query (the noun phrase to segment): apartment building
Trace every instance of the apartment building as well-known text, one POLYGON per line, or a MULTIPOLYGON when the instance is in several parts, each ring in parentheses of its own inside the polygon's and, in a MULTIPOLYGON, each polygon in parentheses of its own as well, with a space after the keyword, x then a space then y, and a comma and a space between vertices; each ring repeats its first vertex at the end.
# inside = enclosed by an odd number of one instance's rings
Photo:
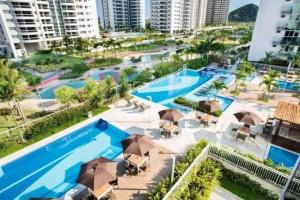
POLYGON ((207 4, 206 15, 205 24, 210 25, 226 25, 227 23, 230 0, 207 0, 207 4))
POLYGON ((294 54, 300 52, 300 40, 299 36, 300 30, 300 0, 277 0, 275 4, 273 0, 261 0, 253 34, 249 53, 248 60, 253 61, 258 61, 265 58, 266 52, 273 52, 273 55, 283 58, 290 54, 294 54))
POLYGON ((99 36, 99 31, 97 19, 95 0, 8 0, 0 0, 0 53, 8 56, 18 58, 26 55, 39 49, 48 48, 53 40, 61 40, 64 35, 70 36, 71 38, 80 37, 86 38, 99 36))
POLYGON ((197 29, 203 25, 205 21, 206 4, 207 0, 152 0, 151 7, 151 27, 159 31, 173 33, 179 33, 185 31, 192 31, 197 29))
POLYGON ((97 0, 97 9, 99 20, 100 25, 107 31, 117 32, 126 30, 130 29, 133 30, 138 31, 145 28, 145 0, 97 0))

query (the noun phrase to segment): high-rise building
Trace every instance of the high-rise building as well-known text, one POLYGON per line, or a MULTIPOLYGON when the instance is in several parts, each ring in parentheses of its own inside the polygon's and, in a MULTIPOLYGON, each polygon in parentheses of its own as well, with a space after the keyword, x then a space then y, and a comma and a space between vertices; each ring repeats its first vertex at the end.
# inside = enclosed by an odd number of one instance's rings
POLYGON ((130 29, 131 30, 140 30, 145 28, 145 0, 97 0, 97 7, 99 20, 100 24, 105 30, 110 31, 121 31, 130 29))
POLYGON ((300 0, 295 0, 291 1, 285 0, 277 0, 275 4, 273 0, 261 0, 257 17, 254 29, 249 53, 248 60, 253 61, 258 61, 265 58, 266 52, 272 52, 274 56, 284 57, 288 54, 300 52, 300 40, 299 36, 300 30, 300 0))
POLYGON ((183 31, 191 31, 195 30, 199 28, 204 24, 205 20, 206 2, 208 0, 152 0, 151 9, 151 27, 159 31, 173 33, 179 33, 183 31))
POLYGON ((97 20, 95 0, 8 0, 0 0, 0 54, 4 54, 10 57, 21 57, 42 48, 48 48, 52 41, 57 40, 61 40, 64 35, 70 36, 71 38, 80 37, 86 38, 99 36, 99 30, 97 20))
POLYGON ((210 25, 226 25, 227 23, 229 6, 230 0, 207 0, 207 4, 206 15, 205 24, 210 25))

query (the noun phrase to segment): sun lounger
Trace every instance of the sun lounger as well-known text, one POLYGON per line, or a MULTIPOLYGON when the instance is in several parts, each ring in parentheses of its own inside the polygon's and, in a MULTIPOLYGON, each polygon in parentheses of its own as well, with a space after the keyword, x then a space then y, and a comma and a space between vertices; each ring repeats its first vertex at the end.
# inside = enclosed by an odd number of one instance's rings
POLYGON ((138 100, 137 102, 136 100, 132 102, 134 106, 134 108, 138 109, 139 107, 138 100))
POLYGON ((140 109, 141 112, 143 112, 147 109, 148 109, 149 106, 145 105, 147 104, 142 103, 138 105, 140 109))
POLYGON ((128 106, 132 106, 132 103, 129 99, 125 98, 126 101, 128 106))

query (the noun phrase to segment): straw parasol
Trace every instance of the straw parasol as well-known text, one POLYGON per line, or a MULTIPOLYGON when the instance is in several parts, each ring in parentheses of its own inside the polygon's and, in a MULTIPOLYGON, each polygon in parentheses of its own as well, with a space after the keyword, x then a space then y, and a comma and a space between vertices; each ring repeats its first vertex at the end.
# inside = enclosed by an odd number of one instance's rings
POLYGON ((219 111, 221 111, 221 109, 219 105, 218 101, 209 100, 205 100, 203 101, 199 101, 199 108, 205 112, 208 113, 213 113, 219 111))
POLYGON ((180 112, 176 110, 167 109, 165 110, 159 111, 158 113, 160 117, 161 120, 174 121, 172 122, 176 121, 179 121, 183 116, 180 112))
POLYGON ((107 159, 103 157, 102 157, 95 159, 82 165, 81 166, 80 172, 77 181, 77 183, 79 183, 86 186, 94 191, 96 189, 102 186, 107 183, 108 183, 117 179, 116 175, 117 173, 117 163, 113 161, 107 159))
POLYGON ((254 113, 252 112, 241 110, 243 111, 240 111, 234 114, 234 116, 239 120, 237 121, 242 122, 246 124, 252 125, 256 125, 262 122, 263 120, 254 113))
POLYGON ((151 138, 145 135, 131 135, 126 139, 121 142, 122 143, 123 151, 124 154, 132 154, 140 156, 143 156, 151 150, 154 146, 151 140, 151 138))

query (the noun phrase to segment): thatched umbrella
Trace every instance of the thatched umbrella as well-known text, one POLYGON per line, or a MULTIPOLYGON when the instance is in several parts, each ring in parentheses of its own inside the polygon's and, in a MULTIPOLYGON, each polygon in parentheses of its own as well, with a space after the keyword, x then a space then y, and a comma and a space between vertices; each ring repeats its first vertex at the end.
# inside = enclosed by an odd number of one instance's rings
POLYGON ((117 173, 117 163, 114 161, 109 160, 103 157, 102 157, 95 159, 82 165, 81 168, 77 182, 88 187, 89 188, 94 191, 96 189, 102 186, 107 183, 108 183, 117 179, 116 175, 117 173))
POLYGON ((132 154, 140 156, 143 156, 151 150, 154 146, 151 140, 151 138, 145 135, 131 135, 126 139, 121 142, 123 149, 123 153, 126 154, 132 154))
POLYGON ((209 100, 205 100, 203 101, 199 101, 199 108, 203 111, 207 113, 213 113, 219 111, 221 111, 221 109, 219 105, 219 102, 217 101, 209 100))
POLYGON ((161 120, 174 121, 172 122, 176 121, 179 121, 183 116, 179 111, 170 109, 166 109, 168 110, 163 110, 158 112, 159 115, 161 120))
POLYGON ((254 113, 252 112, 241 110, 243 111, 240 111, 234 114, 234 116, 239 120, 237 121, 242 122, 249 125, 256 125, 262 122, 263 120, 254 113))

